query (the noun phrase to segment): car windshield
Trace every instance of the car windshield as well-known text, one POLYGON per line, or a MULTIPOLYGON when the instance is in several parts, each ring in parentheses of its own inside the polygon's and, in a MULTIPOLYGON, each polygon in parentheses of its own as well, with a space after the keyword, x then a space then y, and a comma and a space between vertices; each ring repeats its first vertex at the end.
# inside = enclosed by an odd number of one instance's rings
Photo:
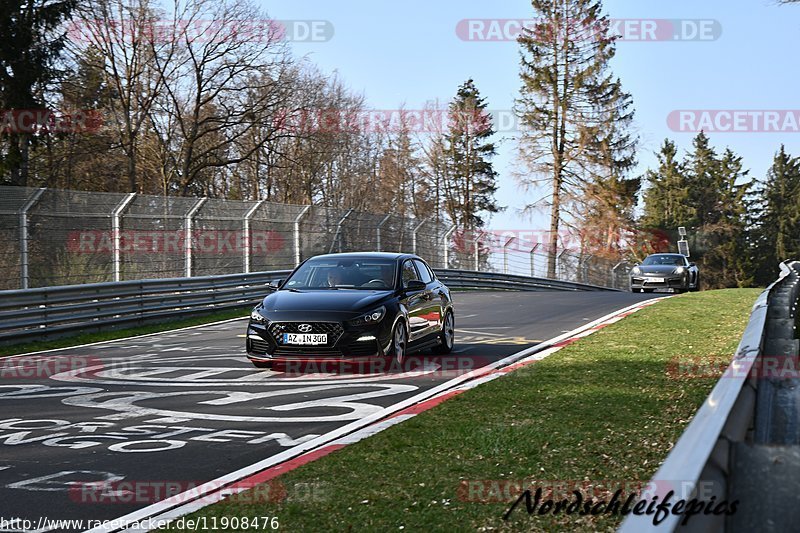
POLYGON ((299 290, 308 289, 352 289, 375 290, 389 290, 394 288, 396 276, 396 262, 391 259, 349 257, 351 258, 329 258, 311 259, 302 265, 298 269, 284 284, 282 288, 299 290))
POLYGON ((668 266, 685 266, 685 261, 683 257, 675 255, 651 255, 646 258, 642 263, 643 266, 665 265, 668 266))

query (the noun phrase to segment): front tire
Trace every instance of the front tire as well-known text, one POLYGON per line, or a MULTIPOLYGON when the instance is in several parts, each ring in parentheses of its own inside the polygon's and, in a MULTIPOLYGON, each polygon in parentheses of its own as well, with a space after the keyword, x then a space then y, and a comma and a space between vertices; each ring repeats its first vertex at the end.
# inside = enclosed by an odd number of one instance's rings
POLYGON ((434 348, 434 351, 439 354, 446 354, 452 351, 454 343, 454 317, 452 311, 447 311, 440 335, 440 344, 434 348))
POLYGON ((390 353, 396 363, 402 368, 407 359, 408 335, 404 324, 401 319, 395 326, 392 335, 392 345, 390 353))
POLYGON ((700 290, 700 281, 699 276, 698 276, 695 281, 695 283, 693 287, 690 287, 689 291, 696 292, 700 290))

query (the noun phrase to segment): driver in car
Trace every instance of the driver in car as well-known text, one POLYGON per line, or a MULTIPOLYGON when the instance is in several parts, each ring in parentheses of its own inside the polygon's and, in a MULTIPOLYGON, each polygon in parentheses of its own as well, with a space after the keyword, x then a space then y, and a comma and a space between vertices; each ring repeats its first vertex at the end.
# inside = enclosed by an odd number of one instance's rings
POLYGON ((328 275, 327 279, 329 287, 335 287, 341 284, 343 280, 343 276, 341 271, 337 267, 328 271, 328 275))

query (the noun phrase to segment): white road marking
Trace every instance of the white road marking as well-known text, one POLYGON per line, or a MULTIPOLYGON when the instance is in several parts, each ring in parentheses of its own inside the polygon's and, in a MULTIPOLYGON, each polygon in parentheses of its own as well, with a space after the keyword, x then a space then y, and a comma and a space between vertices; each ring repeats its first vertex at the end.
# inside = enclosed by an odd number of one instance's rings
POLYGON ((502 334, 471 330, 456 328, 456 332, 470 333, 473 334, 479 335, 496 336, 498 337, 503 336, 502 334))
POLYGON ((399 384, 336 384, 303 387, 254 393, 239 391, 200 390, 173 392, 151 392, 139 391, 98 393, 62 399, 62 403, 73 406, 117 411, 115 414, 102 417, 109 420, 123 420, 144 417, 152 417, 183 418, 232 422, 255 422, 310 423, 358 420, 383 410, 382 406, 361 402, 360 400, 404 394, 418 390, 418 386, 399 384), (320 407, 334 407, 348 410, 348 412, 326 416, 322 416, 318 414, 306 416, 249 416, 204 412, 190 412, 141 406, 136 402, 147 401, 152 405, 152 400, 182 397, 206 397, 210 396, 218 398, 197 402, 198 405, 211 405, 220 406, 250 402, 282 396, 299 395, 322 391, 338 391, 347 388, 371 388, 376 389, 369 392, 329 397, 280 405, 259 407, 260 410, 278 412, 308 409, 320 407))

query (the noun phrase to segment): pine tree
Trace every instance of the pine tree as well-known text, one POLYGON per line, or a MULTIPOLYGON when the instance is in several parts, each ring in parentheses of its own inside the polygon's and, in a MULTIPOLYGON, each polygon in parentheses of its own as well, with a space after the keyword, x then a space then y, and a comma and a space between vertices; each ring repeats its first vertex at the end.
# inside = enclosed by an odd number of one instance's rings
MULTIPOLYGON (((616 37, 605 31, 592 31, 608 27, 608 18, 601 14, 601 2, 597 0, 531 0, 537 23, 520 34, 522 90, 517 106, 524 130, 520 145, 520 155, 531 174, 519 177, 523 186, 536 187, 541 181, 549 185, 550 222, 548 276, 555 277, 558 233, 571 199, 582 199, 588 170, 596 164, 604 142, 608 141, 608 110, 619 106, 618 102, 623 96, 609 72, 609 62, 614 55, 616 37)), ((539 207, 534 203, 527 208, 539 207)))
POLYGON ((767 172, 766 179, 759 191, 757 196, 762 206, 756 218, 752 241, 755 250, 754 259, 757 281, 763 284, 768 283, 775 278, 778 265, 781 261, 800 258, 800 158, 790 156, 783 145, 775 155, 772 166, 767 172))
POLYGON ((716 211, 719 200, 718 178, 719 164, 715 150, 711 147, 709 138, 702 131, 693 139, 693 150, 685 167, 689 184, 689 190, 688 203, 695 209, 694 218, 688 223, 692 226, 700 227, 715 221, 718 215, 716 211))
POLYGON ((663 229, 673 230, 680 226, 687 226, 695 216, 695 211, 689 203, 690 185, 687 180, 684 166, 678 159, 677 149, 675 143, 666 138, 657 156, 659 165, 657 170, 648 170, 645 175, 645 179, 648 186, 644 195, 644 213, 640 224, 645 228, 663 229))
POLYGON ((754 277, 748 267, 747 256, 747 235, 746 230, 748 206, 748 197, 754 182, 748 179, 748 171, 743 169, 742 158, 727 148, 722 156, 716 160, 716 167, 713 172, 714 184, 714 204, 707 216, 704 224, 698 228, 697 241, 704 249, 702 256, 703 277, 711 287, 742 287, 751 285, 754 277))
MULTIPOLYGON (((19 110, 45 107, 46 103, 42 97, 47 85, 54 81, 60 73, 56 65, 65 44, 65 34, 59 28, 70 15, 76 4, 76 0, 49 1, 39 0, 6 0, 0 10, 0 96, 0 110, 19 110)), ((29 133, 11 132, 0 148, 0 183, 6 182, 12 185, 28 185, 29 146, 36 139, 29 133)))
POLYGON ((625 243, 634 226, 634 211, 642 178, 626 178, 627 173, 636 165, 636 147, 639 139, 629 131, 634 114, 631 96, 622 91, 621 82, 618 80, 608 87, 613 97, 606 99, 608 107, 603 113, 603 123, 600 131, 601 140, 593 157, 593 166, 586 173, 592 177, 583 188, 579 204, 579 224, 583 252, 616 260, 622 256, 625 243))
POLYGON ((496 179, 498 174, 494 169, 491 159, 496 155, 496 146, 490 139, 495 133, 490 115, 486 112, 487 102, 481 96, 473 80, 469 79, 459 87, 456 96, 449 106, 449 126, 444 138, 448 172, 443 184, 445 195, 445 208, 450 218, 462 231, 471 232, 485 225, 485 213, 495 213, 501 210, 494 197, 497 189, 496 179))
POLYGON ((674 231, 682 225, 688 228, 691 257, 699 264, 704 286, 712 288, 746 286, 753 282, 753 270, 749 257, 748 249, 751 238, 748 229, 752 205, 753 181, 748 176, 749 172, 743 168, 742 158, 728 148, 720 157, 716 154, 707 136, 701 132, 694 140, 692 152, 682 161, 678 160, 675 144, 669 140, 665 141, 658 156, 659 168, 645 173, 649 187, 645 194, 644 214, 640 222, 643 227, 672 233, 673 237, 662 243, 674 250, 674 231))

